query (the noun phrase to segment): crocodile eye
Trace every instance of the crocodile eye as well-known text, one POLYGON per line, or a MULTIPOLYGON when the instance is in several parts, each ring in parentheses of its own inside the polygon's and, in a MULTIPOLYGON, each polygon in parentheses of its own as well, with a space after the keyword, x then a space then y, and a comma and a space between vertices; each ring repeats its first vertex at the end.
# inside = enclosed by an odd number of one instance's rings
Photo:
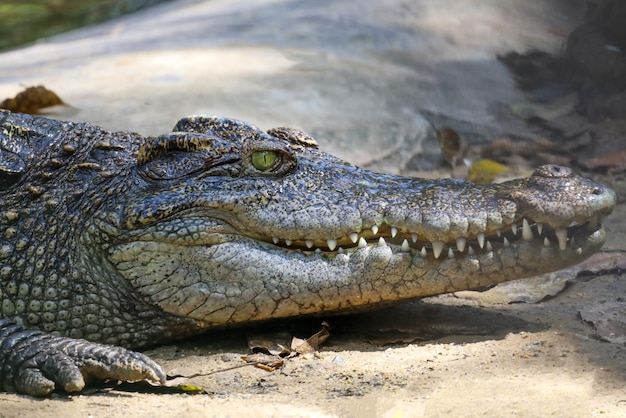
POLYGON ((275 151, 269 150, 263 150, 261 151, 256 151, 252 153, 251 158, 252 165, 258 170, 264 172, 270 170, 276 166, 280 159, 279 153, 275 151))

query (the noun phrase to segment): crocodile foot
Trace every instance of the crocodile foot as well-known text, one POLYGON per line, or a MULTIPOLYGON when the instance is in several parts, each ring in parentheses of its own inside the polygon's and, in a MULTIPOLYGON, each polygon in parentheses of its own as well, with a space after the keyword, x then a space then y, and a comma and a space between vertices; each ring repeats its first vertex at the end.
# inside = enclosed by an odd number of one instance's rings
POLYGON ((76 392, 82 390, 87 382, 92 381, 117 380, 131 382, 146 380, 157 383, 163 383, 166 375, 158 364, 145 355, 119 347, 94 343, 84 340, 60 337, 40 331, 26 329, 18 325, 12 324, 7 321, 0 320, 0 389, 38 396, 45 396, 58 387, 68 392, 76 392))

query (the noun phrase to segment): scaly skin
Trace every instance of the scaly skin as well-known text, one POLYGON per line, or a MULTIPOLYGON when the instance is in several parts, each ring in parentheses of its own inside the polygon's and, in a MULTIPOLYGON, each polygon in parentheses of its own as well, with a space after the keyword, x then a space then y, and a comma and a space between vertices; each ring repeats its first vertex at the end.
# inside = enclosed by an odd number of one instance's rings
POLYGON ((0 388, 44 396, 57 386, 69 391, 82 390, 84 378, 164 381, 162 369, 143 355, 101 343, 133 348, 194 334, 208 328, 299 315, 358 310, 430 295, 490 285, 559 269, 578 262, 598 250, 605 240, 601 221, 615 206, 615 193, 603 186, 578 176, 566 167, 546 166, 538 168, 531 177, 495 185, 481 186, 454 180, 428 180, 368 172, 318 150, 315 141, 300 131, 281 127, 264 133, 251 125, 228 119, 194 117, 181 120, 171 134, 149 139, 128 132, 108 133, 97 127, 0 112, 0 234, 0 388))

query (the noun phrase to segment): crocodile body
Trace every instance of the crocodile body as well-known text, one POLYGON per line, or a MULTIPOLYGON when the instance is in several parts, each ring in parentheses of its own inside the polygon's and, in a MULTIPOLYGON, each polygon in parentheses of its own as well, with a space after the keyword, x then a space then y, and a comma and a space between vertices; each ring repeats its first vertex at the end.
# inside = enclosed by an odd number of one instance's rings
POLYGON ((368 172, 319 150, 315 140, 295 129, 279 128, 264 132, 244 122, 212 117, 191 117, 181 120, 170 134, 150 139, 128 132, 111 133, 95 126, 0 112, 0 389, 44 396, 57 386, 68 391, 81 390, 85 378, 164 381, 161 368, 144 355, 125 350, 196 334, 208 328, 293 316, 357 310, 441 293, 474 288, 557 270, 578 262, 600 249, 605 239, 601 221, 615 206, 615 193, 603 186, 573 174, 570 169, 553 165, 540 167, 528 178, 484 186, 453 180, 428 180, 368 172))

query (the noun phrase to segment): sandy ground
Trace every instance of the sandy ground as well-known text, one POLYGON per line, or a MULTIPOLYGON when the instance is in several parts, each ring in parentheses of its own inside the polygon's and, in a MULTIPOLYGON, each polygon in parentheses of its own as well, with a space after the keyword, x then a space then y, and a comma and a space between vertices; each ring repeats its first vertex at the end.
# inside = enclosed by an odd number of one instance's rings
MULTIPOLYGON (((146 386, 128 385, 121 389, 96 390, 84 395, 58 395, 41 400, 10 394, 0 394, 1 416, 54 417, 189 416, 211 417, 284 416, 409 417, 433 416, 554 417, 624 416, 626 412, 624 385, 626 374, 624 346, 600 341, 595 337, 593 328, 576 317, 578 310, 624 293, 624 281, 614 275, 600 275, 591 279, 577 280, 555 298, 538 304, 495 305, 485 306, 447 296, 377 312, 330 320, 338 329, 319 353, 291 359, 280 370, 269 372, 253 367, 244 367, 190 379, 189 383, 204 387, 209 392, 199 394, 145 393, 146 386), (424 331, 428 334, 448 334, 434 341, 421 342, 417 340, 424 331), (377 344, 408 338, 417 338, 415 343, 377 344)), ((247 353, 246 335, 256 330, 214 333, 175 345, 156 348, 147 352, 164 365, 169 374, 187 376, 230 368, 243 363, 241 356, 247 353)), ((290 328, 306 325, 290 323, 290 328)))
MULTIPOLYGON (((483 142, 506 131, 529 139, 534 133, 518 121, 495 118, 492 106, 521 98, 505 69, 495 61, 495 53, 535 47, 555 51, 582 14, 584 2, 449 1, 308 2, 276 1, 245 2, 226 0, 218 1, 181 1, 0 55, 0 97, 12 96, 24 85, 46 84, 75 107, 55 110, 52 116, 97 123, 112 129, 127 129, 149 134, 166 133, 181 115, 197 113, 210 113, 243 118, 266 128, 283 124, 303 128, 319 138, 323 148, 359 164, 386 171, 406 172, 411 155, 429 152, 425 114, 471 136, 472 141, 483 142)), ((599 336, 598 326, 581 320, 580 311, 625 301, 626 282, 623 278, 626 231, 623 181, 608 178, 618 189, 620 204, 608 222, 609 238, 603 252, 583 269, 572 269, 550 277, 561 285, 555 296, 536 303, 506 303, 507 298, 446 295, 366 314, 324 319, 332 325, 331 336, 318 353, 289 359, 281 369, 271 372, 252 367, 233 368, 249 350, 245 339, 260 329, 215 332, 187 341, 147 350, 172 375, 204 374, 189 381, 207 390, 195 395, 156 390, 139 385, 91 389, 85 394, 37 399, 0 392, 0 417, 88 417, 155 416, 244 417, 248 416, 433 417, 548 417, 626 416, 626 347, 623 341, 609 342, 599 336)), ((305 337, 319 326, 321 318, 272 325, 305 337)), ((624 334, 625 324, 612 324, 624 334)))

